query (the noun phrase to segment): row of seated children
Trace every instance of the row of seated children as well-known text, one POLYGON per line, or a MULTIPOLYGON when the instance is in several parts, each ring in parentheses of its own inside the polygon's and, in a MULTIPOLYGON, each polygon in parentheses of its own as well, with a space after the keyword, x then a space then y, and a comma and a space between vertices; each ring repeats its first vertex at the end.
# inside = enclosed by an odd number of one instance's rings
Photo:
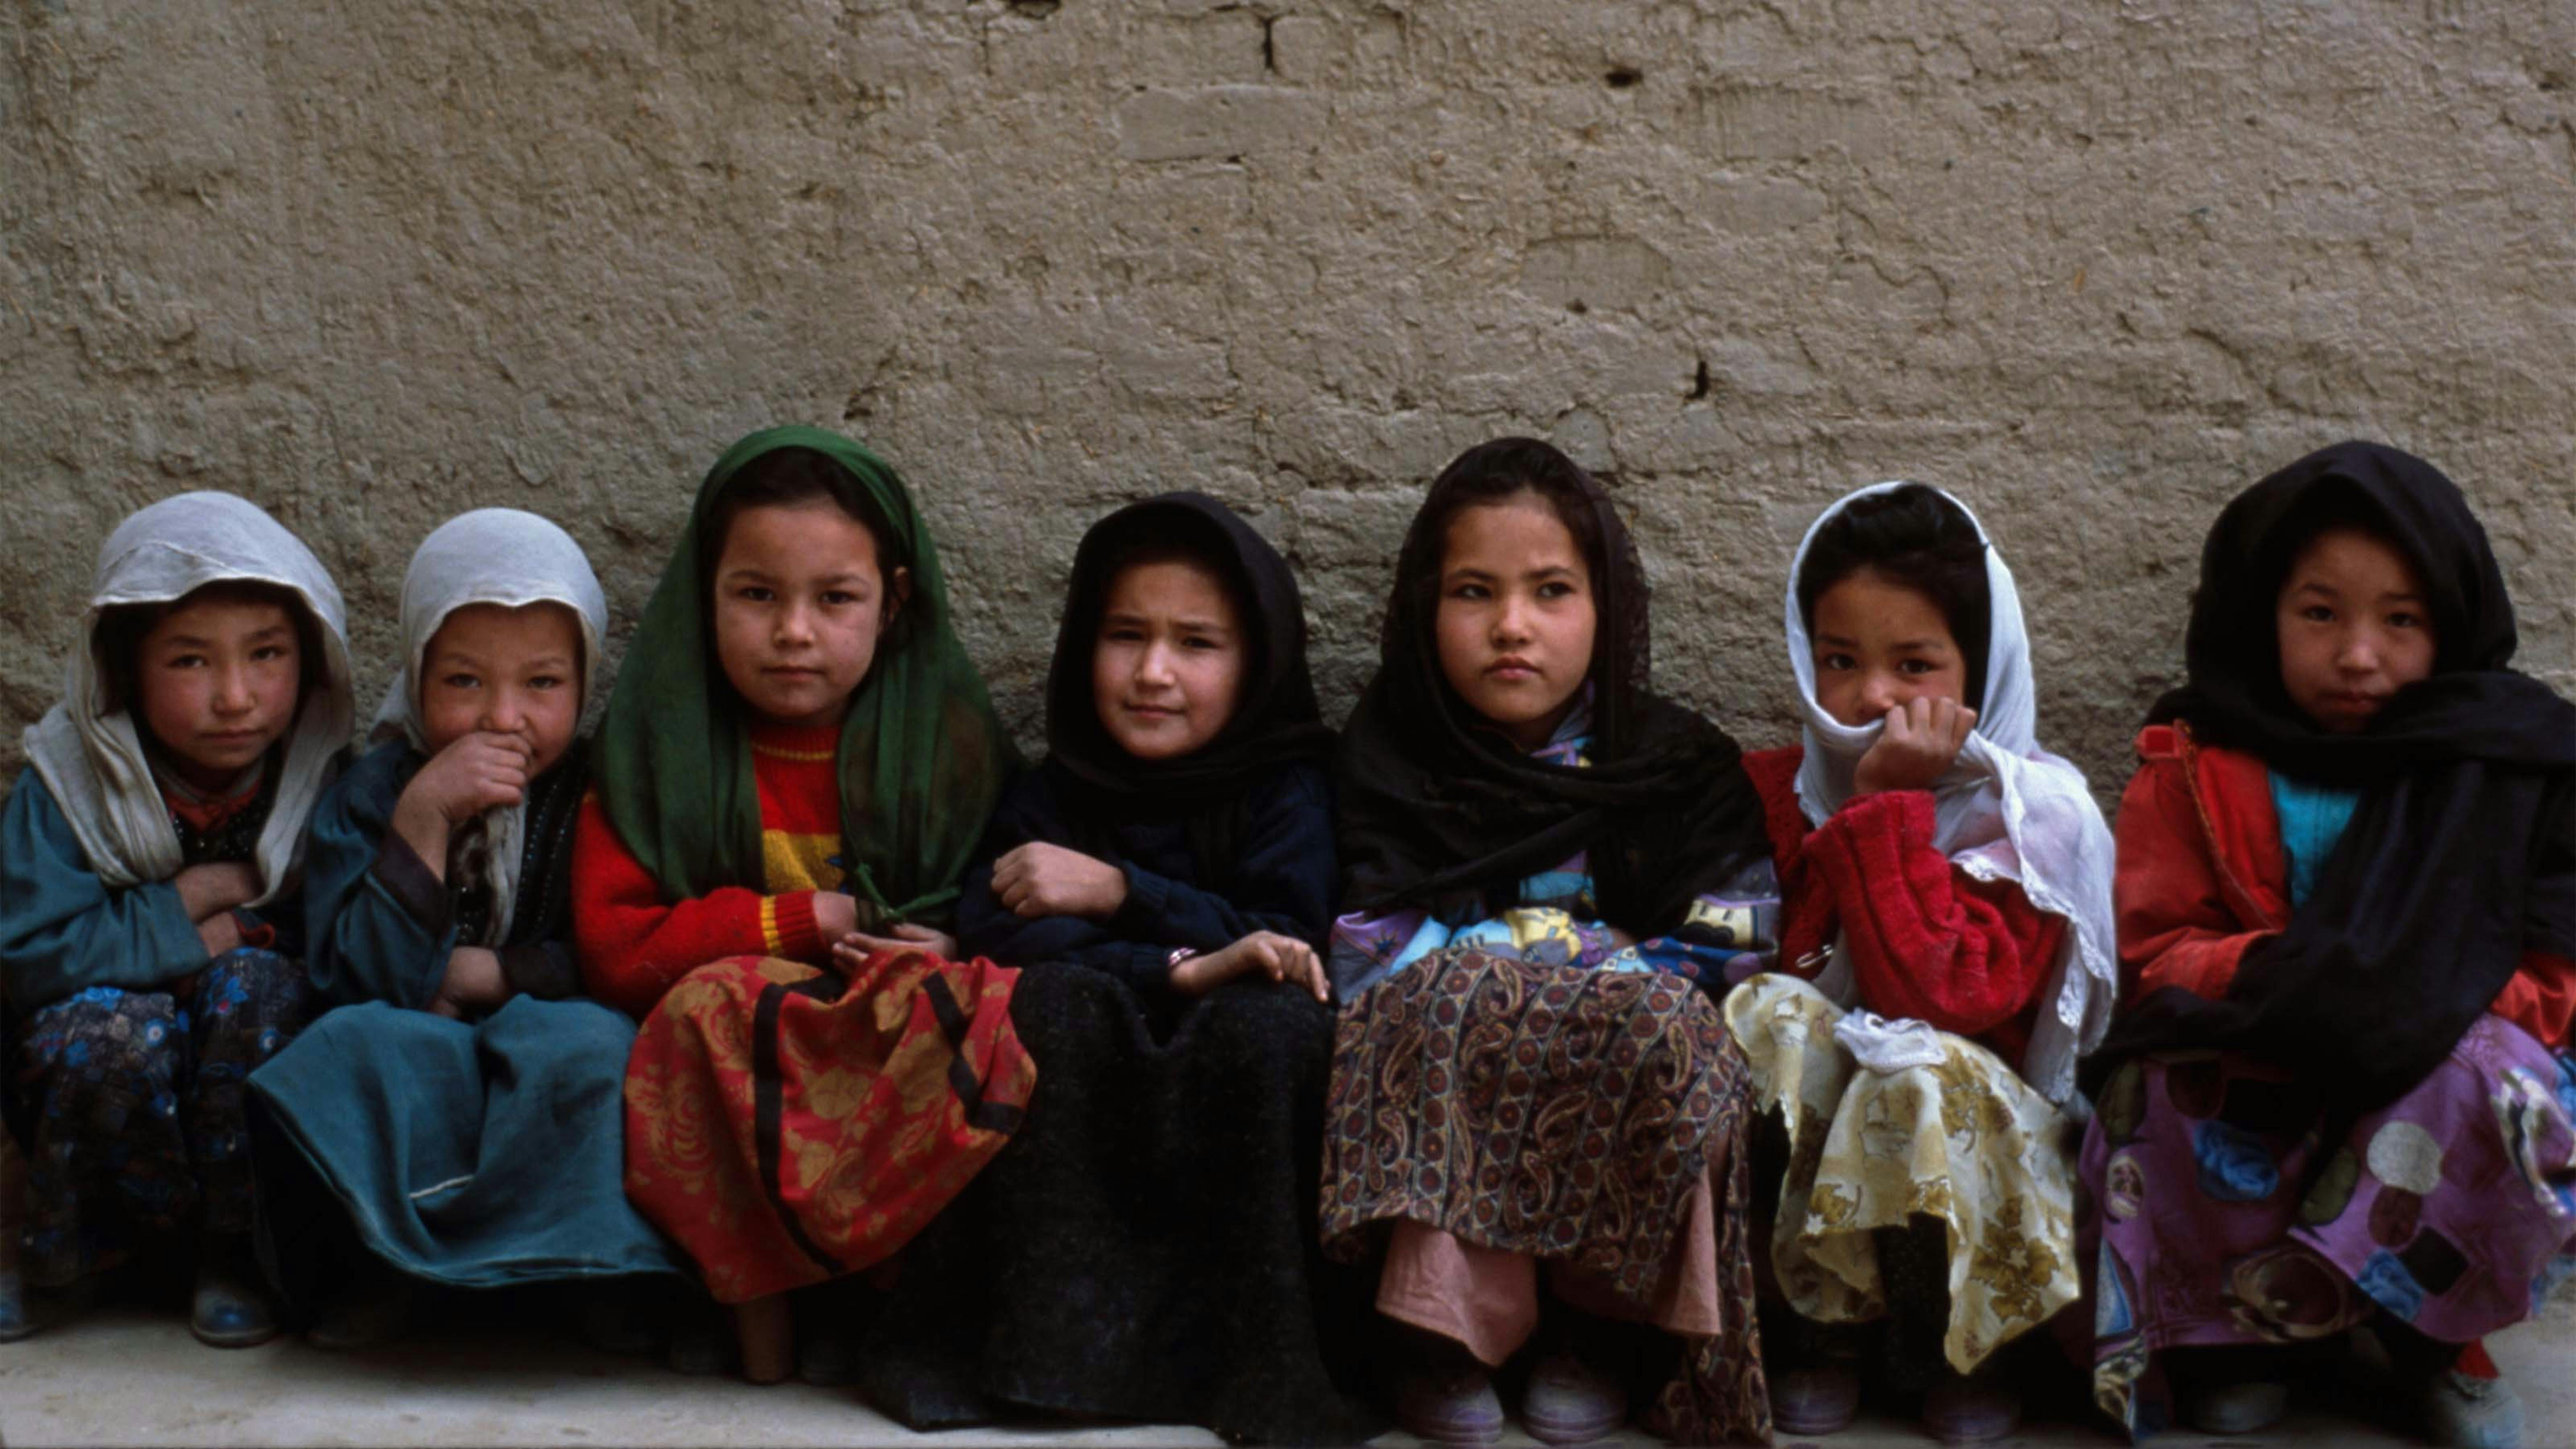
POLYGON ((2113 839, 2079 772, 2038 744, 2033 652, 2012 573, 1965 504, 1918 483, 1864 488, 1827 508, 1789 563, 1783 625, 1802 743, 1756 754, 1651 684, 1647 577, 1610 496, 1554 448, 1517 438, 1471 448, 1435 480, 1398 554, 1375 675, 1338 736, 1319 717, 1294 571, 1243 519, 1202 494, 1162 494, 1102 519, 1078 550, 1045 696, 1048 757, 1024 770, 952 628, 937 546, 894 470, 844 437, 789 427, 744 438, 710 470, 587 742, 607 609, 581 550, 554 524, 506 509, 463 514, 422 542, 402 587, 400 670, 358 755, 340 595, 306 547, 241 499, 192 493, 138 511, 108 541, 62 702, 27 733, 29 766, 0 817, 0 980, 25 1221, 0 1254, 0 1337, 64 1316, 119 1262, 190 1264, 199 1338, 248 1345, 294 1321, 325 1346, 390 1338, 422 1289, 562 1285, 591 1336, 703 1370, 846 1384, 917 1429, 1035 1410, 1199 1423, 1235 1439, 1341 1443, 1395 1420, 1434 1443, 1495 1443, 1507 1386, 1534 1437, 1579 1444, 1632 1418, 1686 1443, 1834 1433, 1874 1381, 1953 1443, 2009 1433, 2036 1358, 2071 1353, 2121 1428, 2249 1432, 2279 1418, 2287 1381, 2365 1326, 2440 1443, 2511 1445, 2522 1413, 2480 1342, 2536 1311, 2576 1253, 2576 708, 2509 665, 2514 617, 2485 534, 2448 478, 2393 448, 2338 444, 2247 489, 2211 532, 2187 641, 2188 681, 2155 706, 2113 839))

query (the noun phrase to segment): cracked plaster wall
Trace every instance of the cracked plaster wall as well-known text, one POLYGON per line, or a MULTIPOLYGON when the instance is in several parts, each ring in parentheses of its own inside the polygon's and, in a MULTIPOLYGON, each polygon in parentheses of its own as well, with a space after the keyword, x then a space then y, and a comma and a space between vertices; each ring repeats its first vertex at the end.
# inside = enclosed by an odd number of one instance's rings
POLYGON ((0 0, 0 767, 15 772, 18 728, 50 703, 97 542, 132 507, 190 486, 246 492, 314 543, 349 592, 369 697, 385 676, 401 567, 426 529, 464 507, 512 503, 564 520, 599 563, 622 631, 639 609, 701 469, 732 436, 769 422, 816 421, 864 436, 907 471, 948 548, 962 626, 1007 715, 1030 740, 1061 577, 1082 524, 1120 500, 1188 484, 1230 499, 1285 548, 1307 581, 1319 675, 1337 717, 1369 668, 1389 555, 1423 483, 1460 446, 1509 430, 1545 434, 1612 479, 1657 577, 1660 680, 1760 744, 1787 737, 1777 600, 1796 533, 1839 490, 1890 475, 1940 481, 1981 507, 2022 579, 2038 642, 2045 734, 2115 794, 2143 705, 2174 678, 2198 539, 2222 499, 2261 471, 2341 435, 2382 435, 2443 463, 2483 510, 2521 606, 2526 668, 2576 689, 2576 406, 2576 4, 2465 1, 1845 0, 1831 5, 1328 0, 709 4, 699 0, 281 0, 267 6, 0 0))

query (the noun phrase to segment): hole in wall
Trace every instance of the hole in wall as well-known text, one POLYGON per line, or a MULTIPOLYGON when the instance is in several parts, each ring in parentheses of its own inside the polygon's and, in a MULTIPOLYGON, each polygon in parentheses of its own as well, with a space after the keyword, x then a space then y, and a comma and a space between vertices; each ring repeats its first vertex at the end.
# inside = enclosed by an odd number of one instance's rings
POLYGON ((1575 315, 1583 315, 1589 312, 1588 304, 1578 298, 1567 302, 1565 310, 1575 315))
POLYGON ((1704 357, 1698 360, 1694 378, 1687 395, 1692 400, 1704 399, 1710 395, 1712 384, 1710 369, 1704 357))
POLYGON ((1642 72, 1632 67, 1620 66, 1609 70, 1604 77, 1606 84, 1615 89, 1625 89, 1632 88, 1640 84, 1643 78, 1642 72))
POLYGON ((1008 0, 1008 8, 1014 14, 1031 19, 1045 19, 1056 13, 1061 7, 1061 0, 1008 0))

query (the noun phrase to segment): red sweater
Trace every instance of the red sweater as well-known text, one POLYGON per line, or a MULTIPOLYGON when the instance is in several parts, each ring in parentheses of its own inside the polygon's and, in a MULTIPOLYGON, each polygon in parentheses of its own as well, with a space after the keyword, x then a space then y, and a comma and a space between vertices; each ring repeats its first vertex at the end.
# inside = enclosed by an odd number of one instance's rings
POLYGON ((1854 798, 1811 832, 1796 797, 1795 779, 1804 750, 1790 747, 1749 754, 1744 765, 1764 801, 1783 895, 1781 969, 1810 979, 1821 970, 1838 925, 1852 958, 1861 1005, 1884 1016, 1917 1019, 1985 1046, 2018 1067, 2036 1018, 2037 1001, 2063 944, 2066 922, 2033 906, 2014 881, 1982 881, 1957 867, 1934 844, 1933 797, 1926 791, 1888 791, 1854 798))
POLYGON ((804 730, 756 726, 750 736, 763 831, 763 879, 675 902, 667 900, 659 883, 627 849, 594 792, 584 803, 575 838, 573 866, 573 935, 588 993, 641 1019, 670 987, 701 965, 731 956, 776 956, 823 964, 828 950, 815 925, 815 894, 841 885, 840 789, 836 765, 839 725, 804 730))
MULTIPOLYGON (((2124 1001, 2165 986, 2178 986, 2209 999, 2224 997, 2247 947, 2284 929, 2290 921, 2289 872, 2266 765, 2251 753, 2196 744, 2185 725, 2147 726, 2136 743, 2143 763, 2125 791, 2116 826, 2118 857, 2115 891, 2124 1001)), ((2566 1045, 2576 1013, 2576 962, 2532 951, 2489 1008, 2553 1049, 2566 1045)))

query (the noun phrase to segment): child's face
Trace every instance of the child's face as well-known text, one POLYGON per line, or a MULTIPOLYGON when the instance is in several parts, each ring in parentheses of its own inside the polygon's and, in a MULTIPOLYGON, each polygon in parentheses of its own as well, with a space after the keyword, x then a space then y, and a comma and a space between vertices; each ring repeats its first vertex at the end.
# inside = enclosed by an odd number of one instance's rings
POLYGON ((756 718, 780 726, 817 726, 837 721, 872 663, 881 637, 909 589, 908 569, 882 573, 873 538, 866 527, 827 499, 806 504, 749 507, 733 517, 715 571, 713 609, 718 653, 724 674, 756 718))
POLYGON ((1543 746, 1571 708, 1590 670, 1597 620, 1592 578, 1579 545, 1553 509, 1535 493, 1463 508, 1447 524, 1434 633, 1444 677, 1460 697, 1526 751, 1543 746))
POLYGON ((286 608, 276 603, 237 601, 181 602, 149 629, 136 653, 136 706, 144 723, 188 783, 204 789, 220 788, 258 760, 291 726, 300 701, 301 647, 294 620, 286 608))
POLYGON ((2331 529, 2319 535, 2294 558, 2277 599, 2276 622, 2282 680, 2294 704, 2329 733, 2354 733, 2364 728, 2400 687, 2426 678, 2433 670, 2437 644, 2422 584, 2409 560, 2394 546, 2360 529, 2331 529))
POLYGON ((1107 593, 1094 651, 1093 698, 1100 722, 1113 740, 1132 757, 1149 761, 1173 759, 1195 752, 1213 739, 1233 716, 1247 659, 1241 620, 1220 577, 1200 565, 1178 560, 1143 563, 1120 570, 1107 593))
POLYGON ((561 603, 539 603, 516 608, 493 604, 472 604, 449 613, 424 650, 420 688, 422 721, 429 753, 436 754, 470 733, 483 732, 516 736, 529 747, 529 776, 542 773, 561 757, 575 735, 582 706, 582 642, 577 615, 561 603))
POLYGON ((1965 702, 1967 664, 1936 601, 1917 590, 1895 583, 1868 568, 1860 568, 1819 594, 1810 631, 1817 701, 1839 724, 1863 727, 1920 697, 1965 702))

